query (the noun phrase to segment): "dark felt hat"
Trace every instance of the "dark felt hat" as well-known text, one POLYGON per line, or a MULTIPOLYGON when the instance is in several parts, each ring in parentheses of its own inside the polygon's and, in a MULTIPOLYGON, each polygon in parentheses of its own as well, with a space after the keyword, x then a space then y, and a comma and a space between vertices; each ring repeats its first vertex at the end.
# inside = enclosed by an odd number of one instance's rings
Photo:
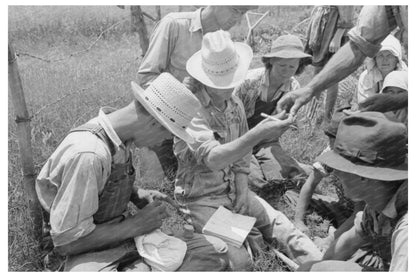
POLYGON ((403 180, 408 178, 407 151, 407 130, 404 124, 388 120, 383 113, 375 112, 363 112, 350 115, 341 120, 338 129, 334 145, 334 149, 319 156, 317 160, 327 165, 332 168, 371 179, 388 181, 403 180))

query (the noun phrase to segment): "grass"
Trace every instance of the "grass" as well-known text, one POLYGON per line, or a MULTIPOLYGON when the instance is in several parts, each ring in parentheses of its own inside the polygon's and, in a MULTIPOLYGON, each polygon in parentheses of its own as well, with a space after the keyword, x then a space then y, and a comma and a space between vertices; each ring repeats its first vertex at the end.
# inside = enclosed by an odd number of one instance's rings
MULTIPOLYGON (((115 6, 9 6, 9 40, 20 54, 18 64, 29 112, 33 117, 31 122, 32 132, 32 144, 35 160, 35 165, 37 172, 69 130, 97 115, 99 107, 106 106, 121 107, 131 101, 130 81, 137 79, 136 73, 141 59, 139 36, 130 33, 129 9, 120 9, 115 6), (97 37, 108 29, 98 41, 97 37)), ((30 234, 30 220, 22 193, 22 182, 13 107, 9 94, 8 165, 8 235, 9 271, 42 271, 42 266, 36 240, 30 234)), ((287 6, 283 7, 261 6, 258 11, 271 10, 271 15, 264 20, 255 31, 255 58, 251 67, 260 67, 260 54, 267 52, 273 39, 308 17, 311 7, 287 6)), ((326 145, 326 140, 321 130, 306 120, 300 122, 298 133, 289 131, 282 137, 282 145, 294 158, 310 164, 326 145)), ((170 195, 173 191, 173 184, 164 182, 157 170, 158 166, 153 153, 141 148, 137 153, 135 162, 138 167, 138 181, 146 188, 158 189, 170 195)), ((271 253, 263 253, 255 262, 254 271, 279 271, 284 269, 271 253)), ((236 40, 243 40, 247 32, 247 25, 244 19, 230 31, 236 40)), ((164 228, 180 228, 181 217, 172 210, 173 218, 164 223, 164 228)), ((299 79, 303 85, 311 78, 312 71, 309 67, 299 79)), ((162 15, 172 11, 177 11, 177 6, 162 6, 162 15)), ((144 6, 143 10, 155 16, 154 6, 144 6)), ((289 218, 293 217, 293 211, 283 207, 289 218)), ((154 23, 147 19, 149 35, 154 23)), ((295 32, 300 34, 305 31, 302 24, 295 32)), ((270 201, 274 207, 278 207, 278 201, 270 201)), ((321 106, 318 114, 323 112, 321 106)))

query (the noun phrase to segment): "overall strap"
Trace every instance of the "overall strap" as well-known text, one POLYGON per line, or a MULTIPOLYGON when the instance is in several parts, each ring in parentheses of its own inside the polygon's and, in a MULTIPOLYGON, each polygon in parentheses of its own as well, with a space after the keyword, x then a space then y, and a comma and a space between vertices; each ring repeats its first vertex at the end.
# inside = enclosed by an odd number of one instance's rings
POLYGON ((98 124, 92 123, 86 123, 82 125, 74 128, 69 131, 69 133, 86 131, 90 132, 100 138, 109 148, 110 152, 112 156, 115 154, 115 149, 113 144, 102 126, 98 124))

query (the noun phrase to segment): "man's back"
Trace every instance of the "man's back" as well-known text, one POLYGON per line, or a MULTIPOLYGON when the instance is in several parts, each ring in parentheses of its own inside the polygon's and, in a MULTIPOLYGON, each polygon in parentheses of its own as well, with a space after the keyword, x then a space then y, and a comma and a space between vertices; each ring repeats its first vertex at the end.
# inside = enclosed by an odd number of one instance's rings
POLYGON ((138 72, 140 80, 140 85, 145 87, 162 72, 169 72, 180 81, 189 74, 186 71, 186 63, 189 57, 191 56, 201 48, 202 39, 201 10, 193 12, 181 12, 171 13, 165 16, 155 27, 151 36, 150 41, 149 48, 142 60, 138 72))

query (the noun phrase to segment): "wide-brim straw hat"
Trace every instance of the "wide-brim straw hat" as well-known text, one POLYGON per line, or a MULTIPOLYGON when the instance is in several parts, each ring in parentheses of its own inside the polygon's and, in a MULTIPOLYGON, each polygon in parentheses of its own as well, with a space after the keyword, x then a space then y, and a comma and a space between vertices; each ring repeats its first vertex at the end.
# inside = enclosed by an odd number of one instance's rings
POLYGON ((304 52, 304 47, 301 40, 297 36, 293 35, 282 35, 272 42, 272 46, 270 52, 267 54, 263 55, 263 58, 271 58, 275 57, 280 58, 309 58, 312 56, 304 52))
POLYGON ((361 112, 345 117, 340 123, 334 144, 333 150, 324 153, 317 158, 317 161, 325 164, 334 169, 371 179, 389 181, 404 180, 408 178, 407 152, 407 129, 404 124, 388 120, 384 114, 377 112, 361 112))
POLYGON ((247 44, 239 42, 233 42, 228 32, 221 30, 215 32, 207 33, 203 38, 201 50, 197 52, 189 58, 186 65, 186 69, 189 74, 206 86, 219 89, 225 89, 234 88, 244 81, 253 57, 253 51, 247 44))
POLYGON ((198 99, 181 83, 170 74, 168 73, 161 73, 145 90, 134 82, 131 82, 133 93, 135 97, 154 118, 167 129, 176 136, 189 143, 194 143, 194 138, 189 132, 189 126, 191 121, 200 109, 201 105, 198 99))

